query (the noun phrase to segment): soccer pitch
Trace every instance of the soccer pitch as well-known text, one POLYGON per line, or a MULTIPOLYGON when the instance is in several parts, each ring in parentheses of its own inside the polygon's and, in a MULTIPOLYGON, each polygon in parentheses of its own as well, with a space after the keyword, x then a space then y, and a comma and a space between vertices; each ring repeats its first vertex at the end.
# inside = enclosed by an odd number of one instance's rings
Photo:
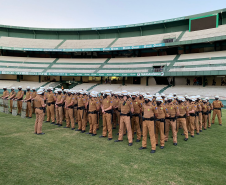
MULTIPOLYGON (((119 143, 114 142, 118 137, 116 134, 118 130, 113 130, 113 140, 109 141, 105 138, 99 138, 102 132, 102 126, 95 137, 53 125, 49 123, 43 123, 43 131, 46 135, 38 135, 34 134, 34 129, 35 115, 30 119, 23 119, 18 116, 7 115, 0 112, 0 184, 19 184, 23 185, 28 184, 90 184, 168 184, 195 184, 193 185, 202 184, 225 184, 226 180, 226 162, 225 158, 226 150, 225 144, 226 136, 226 116, 223 117, 223 126, 219 126, 217 120, 211 129, 204 130, 193 138, 189 137, 187 142, 183 140, 185 138, 180 134, 184 131, 179 129, 178 138, 178 146, 173 146, 172 138, 170 133, 169 141, 165 143, 165 147, 162 151, 158 146, 155 154, 150 154, 151 146, 149 138, 146 150, 137 150, 142 144, 134 142, 133 146, 128 146, 127 136, 124 136, 124 141, 119 143)), ((226 110, 223 110, 223 115, 226 115, 226 110)))

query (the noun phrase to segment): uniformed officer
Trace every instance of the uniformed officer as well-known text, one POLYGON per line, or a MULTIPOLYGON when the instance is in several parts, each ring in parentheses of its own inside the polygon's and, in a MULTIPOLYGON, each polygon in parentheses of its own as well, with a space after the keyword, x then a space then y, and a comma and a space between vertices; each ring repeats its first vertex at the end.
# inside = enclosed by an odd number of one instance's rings
POLYGON ((27 88, 25 89, 27 89, 25 98, 24 99, 25 102, 27 102, 26 117, 31 118, 32 116, 32 112, 31 101, 32 97, 31 94, 33 93, 30 92, 30 88, 28 85, 27 88))
POLYGON ((158 146, 158 135, 160 132, 160 149, 163 149, 164 148, 165 140, 165 132, 164 134, 165 126, 165 118, 167 115, 167 110, 163 104, 163 101, 161 97, 157 97, 156 100, 158 112, 158 116, 156 118, 156 129, 155 134, 156 142, 156 146, 158 146))
POLYGON ((56 93, 58 93, 56 97, 55 110, 56 108, 56 124, 54 125, 62 126, 63 116, 63 108, 64 98, 62 94, 62 90, 60 89, 56 91, 58 92, 56 93))
POLYGON ((127 131, 127 135, 129 144, 127 145, 131 146, 133 145, 132 132, 131 126, 130 115, 133 114, 134 111, 133 104, 132 102, 128 100, 129 96, 127 91, 122 91, 123 97, 124 102, 121 105, 120 123, 120 127, 118 140, 115 140, 115 142, 119 142, 124 140, 123 139, 124 123, 125 123, 127 131))
POLYGON ((140 117, 142 102, 141 104, 137 98, 136 93, 137 92, 133 92, 132 95, 132 100, 134 111, 134 112, 131 119, 132 129, 132 136, 134 139, 134 133, 136 130, 137 138, 136 142, 140 142, 141 138, 141 133, 139 119, 139 115, 140 117))
POLYGON ((152 98, 150 95, 146 95, 144 99, 145 101, 146 102, 142 105, 143 119, 143 132, 142 147, 138 148, 141 149, 139 150, 146 149, 147 145, 147 132, 149 132, 151 145, 152 145, 151 153, 155 153, 156 149, 155 131, 155 122, 154 124, 155 117, 159 116, 158 115, 158 112, 157 107, 153 106, 152 102, 152 98))
POLYGON ((37 95, 36 88, 34 87, 33 86, 32 91, 33 91, 31 97, 32 95, 32 99, 31 99, 33 103, 32 106, 33 104, 32 109, 32 113, 34 114, 35 113, 34 100, 34 99, 37 95))
POLYGON ((13 104, 13 100, 16 96, 15 87, 13 87, 12 86, 11 91, 8 98, 6 99, 10 100, 10 113, 12 113, 13 104))
POLYGON ((211 113, 213 109, 213 105, 209 102, 209 98, 208 97, 204 98, 207 100, 207 104, 209 112, 208 110, 208 119, 207 117, 208 121, 208 128, 212 127, 211 126, 211 113))
POLYGON ((44 104, 44 91, 40 90, 38 90, 37 95, 34 99, 35 109, 36 118, 35 123, 35 134, 40 135, 46 134, 42 132, 42 125, 44 118, 43 119, 44 115, 44 110, 43 110, 46 106, 46 104, 44 104))
POLYGON ((18 115, 22 114, 21 113, 22 107, 22 102, 24 94, 23 90, 22 92, 22 87, 20 86, 19 85, 18 90, 19 90, 16 96, 15 100, 17 100, 18 115))
POLYGON ((7 89, 7 87, 3 87, 3 95, 0 97, 3 99, 5 99, 9 97, 9 93, 7 89))
POLYGON ((90 94, 91 99, 89 99, 87 103, 88 111, 88 118, 90 126, 89 133, 90 135, 91 133, 93 137, 94 136, 96 135, 97 126, 97 122, 98 118, 97 115, 100 108, 100 103, 96 100, 98 99, 94 99, 97 97, 97 94, 93 92, 93 93, 90 94))
POLYGON ((85 112, 86 100, 83 95, 84 94, 86 93, 82 91, 79 91, 78 104, 78 129, 75 131, 81 131, 81 133, 84 133, 86 128, 85 117, 85 112))
POLYGON ((102 103, 101 107, 102 111, 103 128, 103 131, 101 136, 100 137, 100 138, 105 137, 107 136, 107 132, 108 132, 108 140, 112 140, 112 123, 111 121, 112 117, 112 113, 113 103, 111 99, 110 100, 111 95, 109 90, 105 90, 105 92, 102 103))
POLYGON ((77 110, 78 106, 78 97, 75 90, 73 91, 74 105, 74 116, 75 124, 79 123, 78 122, 77 118, 77 114, 78 108, 77 110))
POLYGON ((222 117, 221 113, 221 109, 223 106, 222 102, 219 100, 219 96, 215 96, 215 99, 212 104, 213 106, 213 113, 212 120, 212 124, 214 124, 215 118, 217 114, 219 125, 222 126, 222 122, 221 115, 222 117))
POLYGON ((74 110, 74 99, 72 95, 72 91, 70 90, 68 90, 68 95, 65 100, 66 116, 66 127, 63 128, 70 128, 70 124, 71 126, 71 130, 74 130, 75 129, 74 118, 73 114, 74 110))
POLYGON ((203 126, 205 131, 207 129, 207 125, 208 115, 210 110, 210 106, 208 106, 207 101, 206 99, 203 99, 202 109, 203 113, 203 126))
POLYGON ((186 118, 188 114, 188 105, 187 107, 184 103, 185 101, 184 97, 178 97, 178 101, 179 105, 178 106, 179 110, 179 114, 177 118, 177 128, 178 130, 178 126, 181 125, 183 129, 183 131, 184 131, 182 135, 186 135, 185 136, 184 140, 187 141, 188 139, 188 132, 186 122, 186 118))
POLYGON ((189 119, 190 129, 191 137, 194 138, 194 132, 195 122, 196 112, 197 106, 195 104, 195 99, 193 97, 189 97, 189 103, 188 105, 189 109, 188 114, 189 112, 189 119))
POLYGON ((169 124, 171 127, 173 138, 173 145, 176 146, 177 146, 177 123, 176 118, 179 114, 179 110, 178 106, 174 105, 172 101, 173 99, 172 95, 167 97, 168 101, 168 105, 166 105, 166 107, 168 111, 168 116, 166 116, 165 125, 166 126, 165 131, 165 141, 168 141, 169 129, 169 124))
POLYGON ((47 100, 47 118, 46 122, 50 122, 50 118, 51 118, 51 122, 52 120, 51 124, 55 124, 55 114, 54 107, 56 99, 56 96, 53 94, 52 89, 53 88, 48 88, 48 93, 46 94, 47 98, 46 96, 47 100))

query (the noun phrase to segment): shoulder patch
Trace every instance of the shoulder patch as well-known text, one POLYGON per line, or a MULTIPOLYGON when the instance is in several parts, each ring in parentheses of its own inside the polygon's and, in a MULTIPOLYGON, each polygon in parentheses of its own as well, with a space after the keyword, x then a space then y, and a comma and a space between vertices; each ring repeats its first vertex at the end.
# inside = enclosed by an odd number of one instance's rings
POLYGON ((142 107, 142 102, 141 105, 142 107))
POLYGON ((132 105, 132 101, 130 104, 132 105))
POLYGON ((97 102, 96 102, 97 104, 99 103, 97 102))
POLYGON ((112 103, 112 102, 113 101, 109 102, 112 103))
POLYGON ((157 107, 154 108, 157 110, 157 107))
POLYGON ((194 106, 195 108, 197 107, 195 106, 194 106))

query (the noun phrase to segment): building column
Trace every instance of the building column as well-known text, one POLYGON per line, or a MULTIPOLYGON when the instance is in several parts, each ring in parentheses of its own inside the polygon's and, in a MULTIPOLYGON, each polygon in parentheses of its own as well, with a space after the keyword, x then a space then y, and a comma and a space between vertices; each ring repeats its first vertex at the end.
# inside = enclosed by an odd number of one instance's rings
POLYGON ((146 86, 148 86, 148 82, 149 78, 147 75, 146 80, 146 86))
POLYGON ((123 77, 122 85, 125 85, 125 77, 123 77))
POLYGON ((20 82, 20 75, 17 75, 17 82, 20 82))

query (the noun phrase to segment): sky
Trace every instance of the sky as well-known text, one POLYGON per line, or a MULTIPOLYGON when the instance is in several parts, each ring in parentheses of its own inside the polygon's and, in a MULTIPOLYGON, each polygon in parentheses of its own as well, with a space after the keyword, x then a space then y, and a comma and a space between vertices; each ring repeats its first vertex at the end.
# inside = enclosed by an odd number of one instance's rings
POLYGON ((82 28, 99 27, 123 25, 141 23, 162 20, 197 14, 220 9, 226 8, 225 0, 35 0, 0 0, 0 24, 5 25, 48 28, 82 28))

